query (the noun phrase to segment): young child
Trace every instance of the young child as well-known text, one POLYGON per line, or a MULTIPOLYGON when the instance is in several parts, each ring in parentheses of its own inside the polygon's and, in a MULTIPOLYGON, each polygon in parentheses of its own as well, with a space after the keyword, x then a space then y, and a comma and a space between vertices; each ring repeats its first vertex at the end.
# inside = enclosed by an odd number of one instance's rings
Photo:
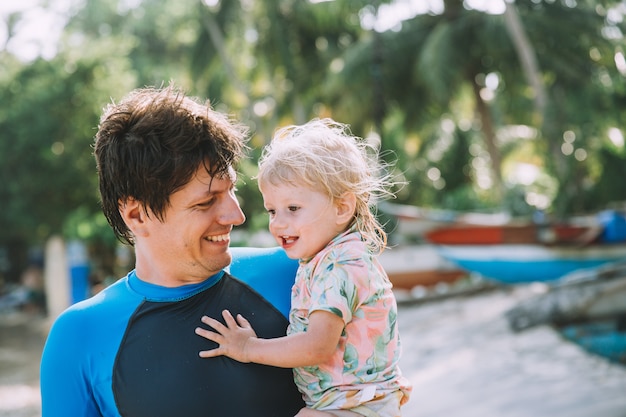
POLYGON ((347 126, 328 119, 316 119, 304 125, 282 128, 264 150, 259 163, 258 182, 270 220, 269 230, 291 259, 300 259, 293 291, 287 336, 273 339, 259 339, 247 320, 239 314, 236 319, 227 311, 222 312, 226 325, 206 316, 201 320, 216 331, 198 328, 196 333, 218 344, 215 349, 199 352, 205 358, 225 355, 239 361, 294 368, 295 381, 307 405, 296 416, 367 416, 396 417, 401 415, 400 408, 408 399, 411 388, 398 367, 400 348, 397 321, 397 307, 390 281, 376 257, 386 247, 386 234, 370 209, 375 199, 391 195, 392 181, 379 162, 376 153, 367 153, 371 147, 351 134, 347 126))

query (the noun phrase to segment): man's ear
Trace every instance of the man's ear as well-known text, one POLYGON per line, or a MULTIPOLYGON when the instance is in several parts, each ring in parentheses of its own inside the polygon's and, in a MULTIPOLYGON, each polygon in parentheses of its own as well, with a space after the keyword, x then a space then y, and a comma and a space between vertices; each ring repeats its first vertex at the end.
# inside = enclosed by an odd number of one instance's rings
POLYGON ((354 193, 348 192, 335 201, 338 220, 337 218, 338 223, 350 223, 353 219, 356 208, 356 196, 354 193))
POLYGON ((134 198, 129 198, 124 201, 119 201, 119 210, 122 218, 134 236, 145 236, 147 232, 146 226, 147 214, 145 210, 144 205, 134 198))

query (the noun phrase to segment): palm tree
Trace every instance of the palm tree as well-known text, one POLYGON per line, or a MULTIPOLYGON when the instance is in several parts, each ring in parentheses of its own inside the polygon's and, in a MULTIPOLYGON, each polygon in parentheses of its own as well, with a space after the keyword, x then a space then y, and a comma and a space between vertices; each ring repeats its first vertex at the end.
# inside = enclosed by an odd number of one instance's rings
POLYGON ((614 117, 616 111, 611 108, 610 97, 614 94, 606 81, 616 72, 613 60, 616 51, 620 48, 618 39, 611 39, 604 34, 607 29, 606 11, 612 2, 582 1, 572 7, 563 2, 535 2, 518 0, 515 4, 537 58, 537 67, 541 72, 539 79, 530 83, 539 95, 535 94, 537 119, 533 124, 539 131, 544 155, 549 155, 544 161, 546 167, 561 184, 555 200, 555 212, 562 215, 581 207, 575 201, 580 199, 583 182, 588 180, 589 163, 583 164, 562 152, 564 132, 570 131, 577 136, 576 147, 581 150, 594 146, 595 139, 604 135, 606 116, 614 117), (542 104, 541 89, 545 90, 542 104))
MULTIPOLYGON (((471 102, 475 120, 491 160, 494 194, 501 197, 504 193, 501 163, 505 149, 499 144, 498 131, 502 126, 525 124, 534 128, 539 132, 536 144, 544 165, 562 185, 557 201, 569 201, 578 194, 572 189, 577 183, 569 181, 573 158, 566 157, 561 150, 563 132, 574 128, 581 131, 581 136, 598 135, 601 124, 591 119, 606 120, 606 111, 615 114, 607 105, 607 89, 600 84, 603 74, 616 74, 616 70, 607 66, 615 53, 615 42, 603 35, 605 18, 597 2, 580 2, 575 7, 559 2, 521 0, 508 5, 505 15, 493 15, 464 8, 462 0, 446 0, 444 13, 419 15, 404 22, 400 31, 390 31, 363 37, 346 52, 344 71, 330 85, 329 91, 339 91, 338 86, 344 86, 342 93, 333 95, 333 106, 348 115, 353 108, 352 116, 365 125, 375 112, 374 105, 379 105, 382 89, 386 114, 401 113, 407 132, 414 132, 424 138, 432 135, 442 117, 460 117, 459 104, 471 102), (497 74, 500 83, 494 98, 486 99, 484 81, 486 74, 497 74), (358 90, 372 75, 373 62, 379 68, 377 80, 369 91, 358 90), (585 121, 579 126, 572 126, 571 120, 585 121), (587 100, 592 100, 596 107, 589 107, 587 100), (355 94, 342 94, 346 89, 355 94)), ((562 203, 561 211, 567 210, 570 204, 562 203)))
MULTIPOLYGON (((446 0, 444 13, 440 15, 419 15, 405 22, 400 31, 390 31, 365 37, 351 50, 346 53, 344 72, 329 89, 334 90, 336 84, 343 84, 347 90, 355 90, 372 79, 372 72, 378 76, 368 83, 375 86, 368 91, 359 91, 356 97, 348 94, 336 95, 332 104, 341 109, 352 109, 356 103, 360 104, 356 117, 369 117, 376 114, 391 112, 395 109, 401 109, 407 131, 420 131, 440 122, 440 116, 454 105, 460 96, 470 94, 474 102, 474 109, 482 127, 483 137, 491 159, 495 191, 499 194, 501 189, 500 150, 496 143, 495 123, 489 105, 481 95, 480 75, 496 70, 493 65, 494 59, 486 62, 485 57, 497 54, 499 58, 505 55, 508 60, 512 58, 511 54, 490 39, 502 39, 501 34, 504 30, 497 17, 465 9, 461 0, 446 0), (385 111, 376 110, 375 106, 380 106, 381 96, 384 101, 385 111), (485 50, 486 45, 496 45, 496 50, 485 50), (378 71, 371 71, 378 67, 378 71)), ((362 120, 358 124, 366 122, 362 120)))

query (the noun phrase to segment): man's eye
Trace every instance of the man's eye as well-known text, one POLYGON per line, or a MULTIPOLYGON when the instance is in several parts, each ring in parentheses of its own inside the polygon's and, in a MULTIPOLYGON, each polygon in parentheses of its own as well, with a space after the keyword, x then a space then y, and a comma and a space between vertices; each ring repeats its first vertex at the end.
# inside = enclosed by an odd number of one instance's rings
POLYGON ((206 207, 208 207, 212 205, 214 201, 215 200, 207 200, 209 201, 202 202, 196 205, 201 208, 206 207))

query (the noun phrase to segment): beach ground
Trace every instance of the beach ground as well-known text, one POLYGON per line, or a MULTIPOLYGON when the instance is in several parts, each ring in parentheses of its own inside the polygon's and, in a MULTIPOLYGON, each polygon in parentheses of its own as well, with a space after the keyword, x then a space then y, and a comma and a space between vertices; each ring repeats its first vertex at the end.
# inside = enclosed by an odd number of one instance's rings
POLYGON ((2 312, 0 316, 0 417, 37 417, 41 416, 39 388, 39 363, 48 328, 48 321, 42 314, 18 312, 2 312))
MULTIPOLYGON (((589 354, 576 345, 565 340, 550 326, 538 326, 519 333, 510 330, 504 313, 522 300, 533 295, 533 286, 498 288, 476 294, 418 303, 399 294, 399 319, 403 350, 401 365, 404 373, 413 383, 412 398, 403 408, 403 417, 626 417, 626 368, 589 354)), ((22 313, 0 313, 0 417, 40 417, 39 378, 39 361, 49 322, 44 316, 22 313)))
POLYGON ((403 345, 402 370, 415 386, 412 397, 403 410, 404 417, 626 417, 626 367, 588 353, 578 346, 566 340, 551 326, 545 325, 534 327, 518 333, 511 331, 504 313, 521 301, 535 295, 538 286, 529 285, 496 289, 466 297, 458 297, 420 305, 409 302, 400 304, 399 320, 403 345))

